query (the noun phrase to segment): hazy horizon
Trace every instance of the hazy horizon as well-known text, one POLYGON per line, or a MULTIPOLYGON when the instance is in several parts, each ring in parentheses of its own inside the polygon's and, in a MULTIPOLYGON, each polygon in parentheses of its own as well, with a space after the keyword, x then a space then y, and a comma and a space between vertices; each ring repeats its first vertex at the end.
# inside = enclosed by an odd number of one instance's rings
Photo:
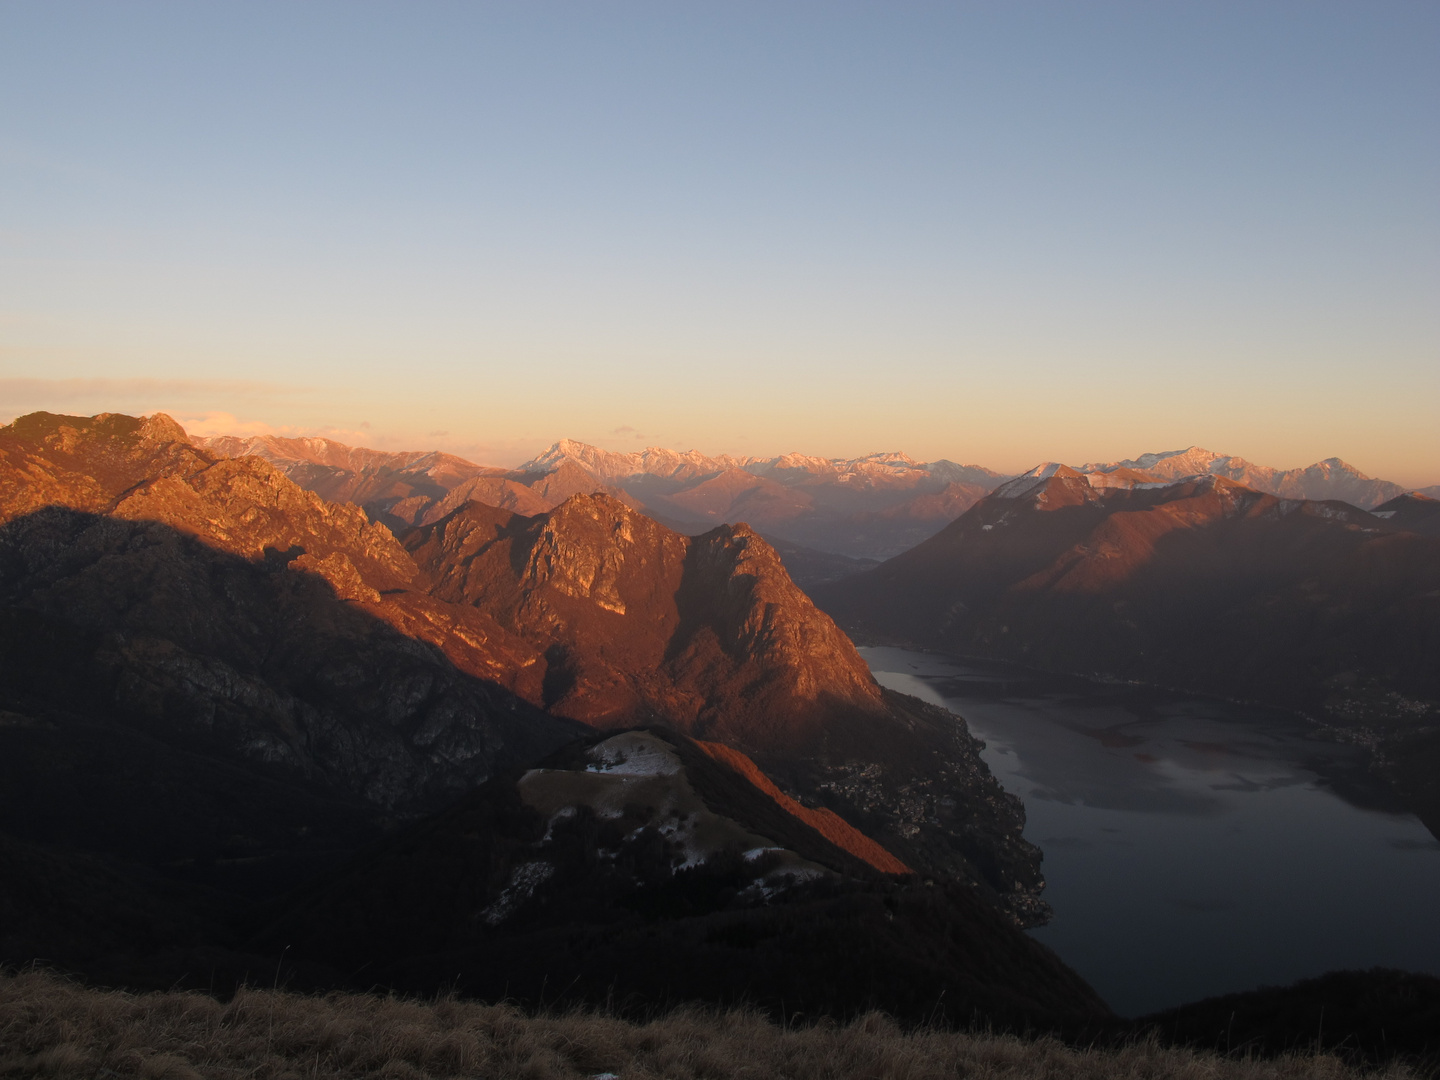
POLYGON ((1104 461, 1195 445, 1283 469, 1338 456, 1369 475, 1416 487, 1440 483, 1440 280, 1439 7, 1395 1, 1372 4, 955 4, 501 5, 9 3, 0 14, 0 325, 0 419, 34 410, 168 412, 196 433, 316 434, 381 449, 441 449, 486 464, 515 465, 564 436, 619 451, 658 446, 713 454, 856 456, 887 449, 1018 472, 1045 460, 1104 461))
MULTIPOLYGON (((213 438, 224 435, 245 439, 267 436, 284 439, 322 438, 359 448, 391 452, 420 452, 439 451, 464 457, 453 449, 445 449, 433 440, 427 444, 393 444, 393 439, 371 438, 369 429, 347 432, 326 429, 322 431, 276 428, 263 422, 247 422, 225 412, 189 417, 166 412, 196 438, 213 438)), ((790 454, 813 456, 829 456, 833 459, 854 459, 887 454, 906 454, 922 463, 944 459, 959 465, 976 465, 1006 474, 1017 475, 1049 463, 1054 459, 1032 461, 1030 465, 1011 469, 997 468, 987 462, 955 458, 920 458, 901 446, 888 446, 859 454, 841 455, 816 455, 799 446, 772 454, 732 454, 728 451, 709 452, 695 446, 662 446, 657 444, 625 445, 622 441, 628 433, 622 432, 614 434, 611 441, 591 445, 619 454, 638 454, 645 451, 695 452, 716 458, 729 454, 735 458, 764 460, 790 454)), ((1186 444, 1159 448, 1148 448, 1111 458, 1078 458, 1060 464, 1073 465, 1096 465, 1139 458, 1147 454, 1174 454, 1196 448, 1228 455, 1226 450, 1195 444, 1186 444)), ((564 441, 586 442, 566 435, 560 435, 535 447, 533 452, 502 461, 472 457, 471 464, 510 468, 523 465, 564 441)), ((1290 465, 1248 458, 1243 454, 1229 454, 1255 465, 1281 469, 1304 468, 1332 458, 1339 458, 1375 480, 1401 481, 1375 474, 1338 454, 1290 465)), ((0 423, 10 423, 17 417, 12 415, 0 415, 0 423)), ((1432 485, 1419 482, 1407 487, 1426 488, 1432 485)), ((66 409, 42 409, 42 412, 66 412, 66 409)), ((140 412, 165 412, 164 408, 140 412)), ((0 390, 5 385, 0 379, 0 390)))

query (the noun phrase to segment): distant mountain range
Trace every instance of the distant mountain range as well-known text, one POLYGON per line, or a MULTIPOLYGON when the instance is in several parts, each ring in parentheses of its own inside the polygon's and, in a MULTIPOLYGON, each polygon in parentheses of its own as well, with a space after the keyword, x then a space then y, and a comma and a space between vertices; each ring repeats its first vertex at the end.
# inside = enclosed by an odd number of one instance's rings
MULTIPOLYGON (((864 561, 890 558, 935 534, 1010 476, 980 467, 942 460, 922 463, 902 453, 879 453, 852 459, 832 459, 795 454, 771 458, 719 456, 654 448, 632 453, 616 453, 571 440, 560 440, 544 453, 511 471, 478 465, 436 452, 389 453, 353 448, 324 439, 239 438, 226 436, 195 440, 197 444, 226 456, 256 455, 269 460, 300 485, 328 499, 354 502, 395 529, 431 523, 471 499, 526 515, 547 511, 574 494, 604 492, 682 532, 696 533, 719 523, 745 522, 770 540, 785 542, 787 564, 805 585, 867 568, 864 561), (814 559, 815 554, 862 560, 854 565, 814 559)), ((1081 465, 1076 471, 1121 481, 1162 483, 1193 475, 1219 475, 1284 498, 1337 499, 1368 509, 1407 491, 1402 486, 1370 478, 1335 457, 1303 469, 1278 470, 1194 447, 1119 462, 1081 465)), ((1421 492, 1440 496, 1440 485, 1421 492)))
POLYGON ((1006 477, 987 469, 944 461, 921 463, 903 454, 877 454, 855 459, 829 459, 792 454, 774 458, 717 457, 653 448, 637 453, 616 453, 570 440, 560 440, 545 453, 512 470, 492 469, 439 453, 386 453, 349 447, 329 440, 223 436, 195 440, 199 446, 226 456, 258 455, 273 463, 297 483, 327 498, 354 502, 395 529, 432 523, 471 499, 526 515, 545 512, 575 493, 606 493, 682 532, 697 533, 718 524, 744 521, 767 537, 786 541, 803 566, 809 551, 865 560, 888 557, 931 535, 1006 477))
MULTIPOLYGON (((1333 457, 1303 468, 1283 470, 1253 464, 1242 458, 1218 454, 1193 446, 1185 450, 1144 454, 1135 459, 1103 464, 1089 464, 1079 467, 1078 471, 1089 474, 1108 474, 1124 471, 1144 473, 1158 481, 1174 481, 1193 476, 1209 475, 1222 476, 1258 491, 1290 499, 1339 500, 1368 510, 1411 490, 1387 481, 1370 478, 1339 458, 1333 457)), ((1440 485, 1420 490, 1431 497, 1440 496, 1440 485)))

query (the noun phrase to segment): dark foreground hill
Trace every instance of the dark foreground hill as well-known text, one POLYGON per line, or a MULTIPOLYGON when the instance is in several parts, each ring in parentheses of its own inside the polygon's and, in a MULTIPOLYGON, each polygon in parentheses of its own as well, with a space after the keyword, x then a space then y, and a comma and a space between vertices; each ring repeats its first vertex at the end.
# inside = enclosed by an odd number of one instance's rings
POLYGON ((699 1000, 843 1017, 879 1006, 908 1019, 961 1024, 980 1014, 998 1025, 1076 1026, 1107 1017, 1105 1005, 1047 949, 1011 929, 1006 918, 964 884, 918 880, 900 860, 831 813, 807 809, 782 795, 742 754, 656 728, 633 731, 573 747, 510 781, 496 778, 449 811, 412 828, 305 889, 251 946, 332 965, 362 980, 424 993, 445 985, 478 996, 526 1003, 589 1001, 644 1012, 657 1004, 699 1000))
MULTIPOLYGON (((1284 500, 1212 475, 1169 485, 1093 486, 1093 479, 1062 467, 1008 482, 931 540, 867 573, 815 589, 818 601, 850 630, 956 653, 1001 657, 1042 668, 1131 679, 1295 708, 1381 750, 1383 767, 1433 831, 1440 826, 1440 540, 1342 503, 1284 500)), ((1423 501, 1393 507, 1394 517, 1423 513, 1423 501)))

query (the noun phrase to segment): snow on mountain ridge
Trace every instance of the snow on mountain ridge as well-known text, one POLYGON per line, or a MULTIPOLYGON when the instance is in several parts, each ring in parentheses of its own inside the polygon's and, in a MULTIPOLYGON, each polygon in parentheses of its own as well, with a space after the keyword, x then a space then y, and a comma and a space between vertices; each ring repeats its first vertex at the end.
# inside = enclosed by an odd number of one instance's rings
POLYGON ((1142 454, 1136 459, 1106 463, 1088 463, 1079 469, 1086 474, 1110 473, 1126 468, 1147 472, 1160 479, 1176 482, 1188 476, 1205 475, 1221 476, 1257 490, 1286 498, 1310 500, 1339 499, 1368 510, 1406 491, 1399 485, 1370 477, 1338 457, 1331 457, 1305 467, 1283 470, 1255 464, 1237 456, 1221 455, 1197 446, 1191 446, 1186 449, 1142 454))
POLYGON ((244 437, 233 436, 193 437, 192 444, 227 457, 256 456, 282 467, 303 463, 355 470, 377 467, 413 470, 436 466, 466 468, 486 472, 484 467, 440 451, 385 451, 351 446, 318 436, 288 438, 270 435, 244 437))
POLYGON ((550 472, 566 460, 577 463, 601 479, 614 482, 649 475, 666 479, 699 479, 737 468, 763 478, 790 479, 821 477, 843 481, 853 477, 877 481, 896 480, 905 481, 931 475, 948 482, 993 483, 1005 475, 978 466, 962 465, 943 459, 923 464, 902 451, 884 451, 849 459, 821 457, 793 452, 770 458, 724 455, 712 457, 694 450, 679 452, 653 446, 639 452, 613 452, 574 440, 560 439, 542 454, 518 467, 517 472, 550 472))

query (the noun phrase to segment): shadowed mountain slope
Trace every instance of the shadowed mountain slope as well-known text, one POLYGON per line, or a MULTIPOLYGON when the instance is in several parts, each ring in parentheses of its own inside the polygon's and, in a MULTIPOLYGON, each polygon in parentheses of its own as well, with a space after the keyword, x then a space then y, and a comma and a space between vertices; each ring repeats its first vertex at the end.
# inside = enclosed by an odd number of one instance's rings
POLYGON ((1375 507, 1372 513, 1395 529, 1433 536, 1440 535, 1440 498, 1434 498, 1415 492, 1397 496, 1375 507))
POLYGON ((386 827, 446 805, 498 771, 535 758, 574 738, 580 726, 545 713, 487 674, 524 688, 523 663, 534 654, 470 607, 453 608, 407 587, 417 569, 390 533, 352 505, 325 503, 256 458, 218 459, 193 447, 166 417, 65 417, 39 413, 0 429, 0 841, 17 875, 0 882, 6 960, 46 957, 107 978, 170 981, 198 965, 233 970, 234 922, 259 899, 275 896, 375 840, 386 827))
MULTIPOLYGON (((525 689, 522 663, 534 653, 469 607, 452 608, 407 588, 417 569, 393 537, 351 505, 326 503, 255 458, 217 459, 192 447, 168 418, 65 417, 37 413, 0 430, 0 637, 7 661, 0 676, 6 707, 26 721, 0 727, 0 737, 45 774, 36 792, 85 791, 98 836, 107 821, 97 793, 115 789, 96 748, 107 745, 124 768, 158 769, 148 799, 174 808, 173 830, 189 829, 182 805, 208 767, 164 765, 168 754, 189 753, 291 786, 302 803, 321 796, 368 808, 373 820, 437 809, 502 767, 534 757, 573 737, 575 725, 540 712, 504 684, 525 689)), ((235 847, 277 848, 285 830, 256 826, 260 833, 235 847)), ((24 813, 36 839, 60 839, 37 823, 49 810, 24 813)), ((158 841, 152 861, 184 858, 158 841)), ((264 812, 259 784, 244 811, 264 812)), ((224 843, 190 852, 213 857, 224 843)))

